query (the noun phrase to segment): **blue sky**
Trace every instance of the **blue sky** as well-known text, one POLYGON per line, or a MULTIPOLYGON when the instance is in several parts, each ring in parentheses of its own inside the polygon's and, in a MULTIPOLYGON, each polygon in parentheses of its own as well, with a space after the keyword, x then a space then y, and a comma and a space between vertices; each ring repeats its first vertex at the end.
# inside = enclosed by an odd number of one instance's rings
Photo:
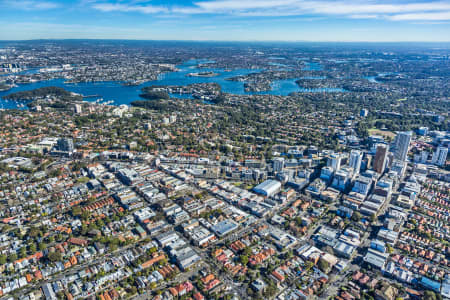
POLYGON ((0 0, 0 40, 80 38, 186 40, 315 41, 450 41, 450 1, 399 0, 224 0, 54 0, 0 0))

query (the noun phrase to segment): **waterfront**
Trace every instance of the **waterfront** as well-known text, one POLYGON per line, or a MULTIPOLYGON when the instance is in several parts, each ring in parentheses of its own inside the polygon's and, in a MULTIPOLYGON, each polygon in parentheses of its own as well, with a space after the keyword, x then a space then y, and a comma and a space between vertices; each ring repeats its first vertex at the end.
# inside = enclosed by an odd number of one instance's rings
MULTIPOLYGON (((100 95, 99 97, 85 98, 86 101, 97 101, 100 97, 105 101, 109 101, 113 100, 115 105, 130 104, 132 101, 142 99, 140 96, 141 88, 153 85, 187 85, 197 83, 215 82, 221 85, 222 91, 231 94, 246 95, 257 94, 262 95, 266 94, 286 96, 293 92, 344 92, 344 89, 328 88, 306 89, 297 85, 294 79, 275 80, 271 85, 272 89, 270 91, 256 92, 245 92, 243 82, 226 80, 232 77, 262 71, 258 69, 243 69, 231 70, 207 68, 199 68, 197 64, 206 64, 210 61, 192 59, 183 64, 177 66, 178 71, 166 73, 160 76, 158 80, 146 82, 140 85, 132 86, 124 86, 122 82, 117 82, 109 81, 101 82, 65 83, 63 79, 54 79, 46 81, 42 81, 26 84, 21 84, 7 91, 0 92, 0 97, 16 92, 35 89, 42 87, 53 86, 62 87, 70 91, 84 95, 100 95), (219 74, 213 77, 199 77, 185 76, 194 72, 211 72, 219 74)), ((0 102, 0 108, 10 109, 17 108, 18 103, 1 99, 0 102)), ((193 96, 186 94, 171 94, 172 97, 189 99, 193 96)), ((305 69, 311 69, 315 70, 320 69, 320 65, 316 63, 312 63, 305 69)))

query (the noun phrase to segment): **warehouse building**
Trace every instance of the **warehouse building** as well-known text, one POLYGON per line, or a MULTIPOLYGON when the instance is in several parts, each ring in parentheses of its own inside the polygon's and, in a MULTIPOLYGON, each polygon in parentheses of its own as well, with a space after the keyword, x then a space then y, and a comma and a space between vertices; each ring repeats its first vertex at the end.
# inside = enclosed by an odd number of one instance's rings
POLYGON ((267 180, 262 183, 256 186, 253 190, 255 193, 263 195, 269 197, 271 197, 280 192, 281 188, 281 184, 279 181, 273 180, 267 180))

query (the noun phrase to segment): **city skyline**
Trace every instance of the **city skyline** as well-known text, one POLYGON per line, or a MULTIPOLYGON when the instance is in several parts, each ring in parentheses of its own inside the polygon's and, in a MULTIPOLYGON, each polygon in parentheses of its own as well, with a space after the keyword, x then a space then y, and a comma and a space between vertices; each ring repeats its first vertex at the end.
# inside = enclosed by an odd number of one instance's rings
POLYGON ((0 31, 0 40, 57 39, 109 39, 242 41, 334 41, 351 42, 360 41, 375 42, 414 41, 445 42, 450 41, 448 33, 450 28, 450 3, 446 1, 395 1, 379 0, 367 2, 359 1, 311 1, 289 0, 274 1, 270 0, 250 1, 222 0, 177 0, 169 1, 155 0, 151 1, 135 0, 119 1, 91 0, 69 1, 58 0, 40 1, 31 0, 23 1, 0 0, 0 7, 4 13, 0 25, 4 30, 0 31))

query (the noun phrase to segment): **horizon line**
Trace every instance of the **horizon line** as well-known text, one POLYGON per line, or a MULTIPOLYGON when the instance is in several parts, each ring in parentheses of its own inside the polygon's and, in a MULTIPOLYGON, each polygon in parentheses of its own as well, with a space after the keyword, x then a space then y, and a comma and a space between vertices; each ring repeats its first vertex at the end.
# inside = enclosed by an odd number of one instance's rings
POLYGON ((275 43, 273 42, 282 43, 366 43, 370 44, 381 43, 387 43, 391 44, 400 43, 421 43, 425 44, 438 43, 450 43, 450 40, 436 41, 405 40, 403 41, 382 41, 384 40, 376 41, 354 40, 214 40, 204 39, 206 40, 198 39, 185 39, 187 40, 179 39, 144 39, 122 38, 112 39, 114 38, 44 38, 38 38, 36 39, 8 39, 6 40, 0 39, 0 42, 21 42, 44 41, 77 41, 81 40, 92 41, 127 41, 170 42, 196 42, 203 43, 201 42, 234 43, 275 43))

